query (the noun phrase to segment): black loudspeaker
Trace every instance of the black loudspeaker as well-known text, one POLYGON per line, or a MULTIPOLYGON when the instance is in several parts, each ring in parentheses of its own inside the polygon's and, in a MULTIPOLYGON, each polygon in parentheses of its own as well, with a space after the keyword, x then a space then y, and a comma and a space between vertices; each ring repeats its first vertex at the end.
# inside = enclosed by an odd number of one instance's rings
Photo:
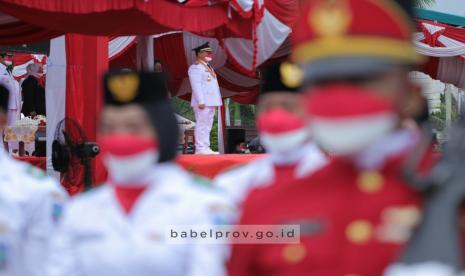
POLYGON ((30 155, 41 157, 45 157, 46 155, 46 132, 44 131, 38 131, 36 132, 35 143, 35 150, 33 154, 30 155))
POLYGON ((226 146, 225 144, 225 149, 226 153, 235 153, 235 146, 242 142, 246 142, 246 130, 242 128, 226 128, 225 138, 226 146))

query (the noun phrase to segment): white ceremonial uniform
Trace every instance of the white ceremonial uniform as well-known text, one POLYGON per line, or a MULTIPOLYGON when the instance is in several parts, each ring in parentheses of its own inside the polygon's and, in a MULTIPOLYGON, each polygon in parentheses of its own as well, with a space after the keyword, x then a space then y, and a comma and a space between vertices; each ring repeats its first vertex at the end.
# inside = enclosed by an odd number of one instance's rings
POLYGON ((4 150, 0 149, 0 276, 44 276, 51 237, 56 221, 61 214, 62 204, 67 197, 66 193, 57 182, 48 177, 41 171, 25 163, 11 159, 4 150))
POLYGON ((0 64, 0 84, 5 86, 8 89, 9 93, 8 116, 8 126, 13 126, 18 119, 20 119, 21 109, 21 92, 19 84, 9 72, 4 64, 0 64))
POLYGON ((173 163, 155 165, 152 177, 153 182, 141 196, 129 214, 124 213, 114 194, 114 189, 108 184, 77 197, 68 205, 52 244, 53 250, 49 265, 49 276, 151 276, 155 275, 172 276, 225 276, 225 246, 194 243, 188 244, 170 244, 166 232, 172 225, 213 225, 212 218, 203 197, 195 186, 193 177, 173 163))
MULTIPOLYGON (((212 126, 216 107, 221 106, 222 102, 219 85, 217 79, 209 70, 208 64, 197 61, 189 67, 188 73, 192 91, 191 105, 193 108, 196 120, 195 133, 196 151, 202 151, 210 148, 210 133, 212 126), (206 106, 202 111, 198 106, 203 103, 206 106)), ((211 66, 210 68, 213 73, 213 69, 211 66)))
MULTIPOLYGON (((275 159, 278 159, 270 154, 270 156, 257 160, 245 165, 218 175, 214 180, 214 185, 226 191, 230 200, 235 206, 239 207, 246 198, 248 194, 252 189, 262 187, 272 183, 274 179, 274 166, 280 161, 275 159)), ((313 142, 307 144, 298 150, 297 154, 299 154, 294 176, 297 178, 302 178, 309 175, 322 167, 328 163, 328 160, 318 147, 313 142)))

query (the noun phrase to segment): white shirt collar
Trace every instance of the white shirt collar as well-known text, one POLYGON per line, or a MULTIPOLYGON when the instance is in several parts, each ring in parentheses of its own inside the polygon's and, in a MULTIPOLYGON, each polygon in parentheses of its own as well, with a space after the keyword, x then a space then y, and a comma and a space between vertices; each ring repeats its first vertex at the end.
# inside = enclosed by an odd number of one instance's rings
POLYGON ((359 153, 354 156, 355 163, 358 168, 366 170, 374 170, 382 168, 384 165, 384 163, 388 158, 404 152, 409 149, 416 144, 419 139, 419 133, 416 132, 410 129, 400 129, 388 135, 378 142, 366 147, 363 151, 359 153))

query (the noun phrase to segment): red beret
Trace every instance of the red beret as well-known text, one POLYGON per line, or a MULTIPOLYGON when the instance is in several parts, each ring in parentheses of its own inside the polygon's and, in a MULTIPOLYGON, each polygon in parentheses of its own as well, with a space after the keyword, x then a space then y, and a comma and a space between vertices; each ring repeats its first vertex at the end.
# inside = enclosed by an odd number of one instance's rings
MULTIPOLYGON (((416 53, 411 40, 413 26, 407 13, 394 0, 310 0, 302 10, 301 17, 295 27, 293 35, 293 52, 291 57, 294 62, 309 66, 313 63, 324 67, 324 61, 329 59, 332 67, 340 67, 341 63, 337 59, 345 60, 347 64, 353 62, 356 58, 378 60, 385 60, 391 63, 399 63, 413 65, 421 62, 424 58, 416 53)), ((364 68, 358 64, 354 66, 364 68)))

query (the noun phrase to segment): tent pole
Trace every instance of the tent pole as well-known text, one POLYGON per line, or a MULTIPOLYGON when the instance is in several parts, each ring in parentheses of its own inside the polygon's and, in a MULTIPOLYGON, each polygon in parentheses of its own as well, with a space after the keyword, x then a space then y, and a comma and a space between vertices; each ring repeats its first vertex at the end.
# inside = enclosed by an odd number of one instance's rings
POLYGON ((151 36, 140 36, 137 45, 136 49, 137 53, 137 66, 138 70, 147 71, 153 71, 154 69, 154 62, 153 64, 154 58, 154 44, 153 37, 151 36))

